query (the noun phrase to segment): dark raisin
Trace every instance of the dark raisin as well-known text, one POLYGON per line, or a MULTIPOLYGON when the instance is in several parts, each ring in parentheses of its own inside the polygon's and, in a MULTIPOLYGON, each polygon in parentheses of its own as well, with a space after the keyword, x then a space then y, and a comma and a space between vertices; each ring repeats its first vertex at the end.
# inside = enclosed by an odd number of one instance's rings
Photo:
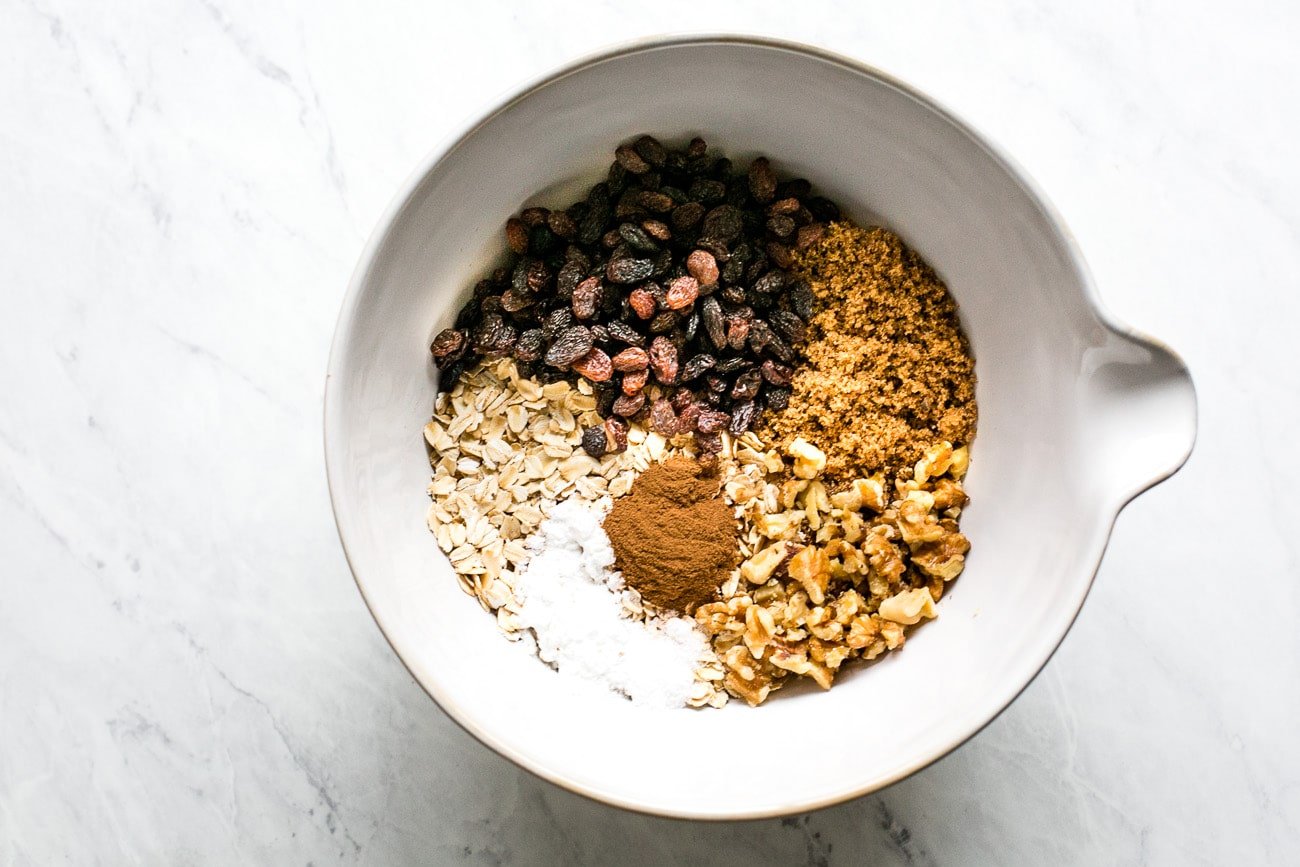
POLYGON ((618 341, 634 346, 642 346, 645 341, 645 337, 633 328, 625 323, 620 321, 615 320, 608 323, 606 327, 612 339, 618 341))
POLYGON ((751 321, 741 316, 733 315, 728 317, 727 328, 727 342, 730 348, 737 351, 743 349, 751 327, 751 321))
POLYGON ((681 368, 681 381, 687 381, 694 380, 715 366, 717 360, 711 355, 703 353, 691 357, 681 368))
POLYGON ((451 363, 445 367, 439 369, 438 381, 437 388, 439 392, 449 391, 458 381, 465 370, 467 365, 467 359, 462 360, 451 363))
POLYGON ((662 398, 654 401, 651 406, 651 429, 671 439, 677 432, 677 418, 670 401, 662 398))
POLYGON ((660 249, 658 245, 645 229, 631 223, 623 223, 618 228, 618 232, 621 237, 630 247, 643 252, 656 252, 660 249))
POLYGON ((595 315, 601 292, 600 278, 590 277, 578 284, 573 291, 572 302, 573 313, 576 318, 582 320, 590 319, 595 315))
POLYGON ((674 208, 669 219, 674 230, 680 233, 688 231, 701 221, 706 212, 706 207, 696 202, 690 202, 674 208))
POLYGON ((529 249, 533 255, 545 257, 555 251, 559 246, 559 241, 546 224, 531 228, 530 232, 529 249))
POLYGON ((623 145, 616 148, 615 155, 618 164, 631 174, 640 175, 650 171, 650 166, 631 146, 623 145))
POLYGON ((733 400, 751 400, 756 397, 761 386, 762 378, 758 370, 750 369, 740 374, 733 385, 730 394, 733 400))
POLYGON ((667 153, 663 145, 650 135, 643 135, 634 142, 632 146, 636 153, 651 166, 659 168, 665 164, 667 153))
POLYGON ((806 332, 806 326, 802 319, 792 312, 784 310, 775 310, 770 315, 769 319, 771 327, 786 340, 792 343, 799 343, 804 339, 806 332))
POLYGON ((612 282, 622 284, 629 284, 639 282, 648 278, 652 275, 655 266, 649 259, 625 258, 611 259, 607 267, 607 277, 612 282))
POLYGON ((573 217, 563 211, 552 211, 547 217, 547 226, 554 235, 566 241, 572 240, 577 235, 577 225, 573 217))
POLYGON ((459 359, 464 353, 467 346, 467 337, 464 331, 448 328, 440 332, 434 339, 430 347, 431 353, 435 362, 440 368, 459 359))
POLYGON ((752 162, 748 171, 748 185, 749 191, 755 201, 759 203, 765 203, 771 201, 775 193, 777 180, 768 160, 764 157, 759 157, 752 162))
POLYGON ((520 215, 520 219, 529 229, 545 223, 549 215, 549 210, 545 208, 536 206, 524 209, 520 215))
POLYGON ((739 436, 749 430, 753 422, 757 407, 753 400, 745 400, 733 405, 731 412, 731 420, 728 429, 733 436, 739 436))
POLYGON ((768 218, 766 225, 767 231, 778 238, 785 239, 795 232, 796 226, 794 220, 787 215, 779 214, 768 218))
POLYGON ((514 327, 506 323, 502 317, 495 313, 484 318, 474 333, 474 349, 481 354, 495 356, 508 353, 516 341, 517 333, 514 327))
POLYGON ((719 181, 705 178, 699 178, 692 182, 688 190, 688 196, 692 200, 707 204, 714 204, 722 202, 726 195, 726 185, 719 181))
POLYGON ((727 204, 718 206, 705 215, 702 225, 702 235, 707 238, 715 239, 728 243, 738 238, 743 230, 743 221, 740 210, 735 206, 727 204))
POLYGON ((545 362, 550 366, 562 368, 567 368, 574 362, 586 355, 592 348, 593 342, 590 330, 582 326, 572 326, 559 333, 545 355, 545 362))
POLYGON ((593 342, 597 344, 602 343, 609 343, 610 337, 607 326, 600 324, 594 324, 589 326, 592 334, 593 342))
POLYGON ((618 247, 623 243, 622 236, 618 233, 617 229, 611 229, 603 234, 601 238, 601 245, 606 248, 612 250, 618 247))
POLYGON ((831 201, 823 197, 813 197, 808 202, 807 206, 815 219, 822 222, 834 222, 840 218, 840 209, 831 201))
POLYGON ((528 227, 519 219, 513 217, 507 220, 505 228, 507 243, 512 252, 522 255, 528 253, 529 237, 528 227))
POLYGON ((802 199, 808 196, 811 191, 811 185, 808 180, 801 178, 797 178, 783 183, 778 186, 775 194, 776 198, 781 199, 792 197, 798 199, 802 199))
POLYGON ((542 329, 534 328, 521 332, 514 349, 514 355, 517 360, 524 362, 530 362, 538 360, 541 356, 545 348, 545 337, 542 329))
POLYGON ((724 375, 729 375, 752 366, 752 362, 748 359, 742 356, 736 356, 722 360, 714 366, 715 372, 724 375))
POLYGON ((792 347, 779 336, 772 332, 767 344, 766 352, 777 359, 788 364, 794 363, 796 357, 796 353, 792 347))
POLYGON ((512 288, 507 290, 501 297, 501 305, 503 310, 510 313, 516 313, 530 306, 534 303, 533 297, 528 292, 520 292, 512 288))
POLYGON ((782 387, 789 386, 793 378, 793 369, 786 365, 781 364, 770 359, 765 359, 761 366, 761 374, 764 380, 773 385, 782 387))
POLYGON ((678 324, 678 318, 677 314, 671 311, 665 311, 656 315, 650 322, 649 329, 652 334, 664 334, 672 330, 678 324))
POLYGON ((753 284, 752 289, 755 293, 766 294, 774 294, 780 292, 786 285, 788 278, 787 272, 779 270, 773 270, 767 272, 753 284))
POLYGON ((716 298, 708 297, 702 303, 701 311, 703 324, 707 333, 715 348, 722 349, 727 345, 726 326, 719 302, 716 298))
POLYGON ((795 248, 800 251, 805 250, 820 241, 824 235, 825 229, 823 225, 819 223, 812 223, 798 229, 796 235, 795 248))
POLYGON ((789 268, 793 263, 793 257, 790 248, 774 241, 767 243, 765 249, 771 261, 781 268, 789 268))
POLYGON ((694 435, 698 450, 701 455, 701 465, 706 458, 712 458, 716 461, 716 455, 722 451, 722 440, 720 432, 708 433, 697 431, 694 435))
POLYGON ((788 408, 791 393, 791 389, 784 387, 770 387, 764 391, 764 401, 767 409, 778 412, 783 411, 788 408))
POLYGON ((790 287, 788 295, 792 311, 806 322, 810 320, 814 313, 815 296, 809 283, 801 280, 790 287))
POLYGON ((556 293, 558 297, 564 300, 571 298, 573 290, 583 278, 586 269, 577 262, 569 261, 562 266, 556 276, 556 293))
POLYGON ((604 456, 607 450, 607 434, 603 425, 588 427, 583 433, 581 443, 583 450, 591 457, 598 460, 604 456))
POLYGON ((722 431, 729 425, 731 419, 729 413, 705 408, 700 414, 697 421, 697 430, 703 433, 710 434, 722 431))
POLYGON ((694 341, 698 333, 700 322, 700 315, 698 311, 694 311, 688 316, 683 331, 683 337, 688 342, 694 341))
POLYGON ((774 338, 775 334, 767 323, 761 320, 755 320, 751 325, 748 341, 750 349, 756 355, 762 354, 771 343, 774 338))
POLYGON ((543 325, 544 334, 548 340, 553 339, 560 333, 576 323, 570 309, 566 307, 561 307, 553 310, 547 315, 543 325))

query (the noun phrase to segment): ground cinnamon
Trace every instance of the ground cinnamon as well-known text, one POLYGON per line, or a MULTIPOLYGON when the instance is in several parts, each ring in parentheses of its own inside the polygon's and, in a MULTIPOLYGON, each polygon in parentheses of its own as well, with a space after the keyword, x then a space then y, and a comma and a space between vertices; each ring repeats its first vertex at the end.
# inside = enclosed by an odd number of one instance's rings
POLYGON ((662 464, 652 466, 639 476, 628 495, 617 500, 603 524, 614 549, 616 564, 627 584, 638 591, 644 600, 665 609, 687 612, 716 597, 717 589, 737 563, 736 530, 732 510, 719 494, 719 479, 707 476, 698 462, 687 458, 672 458, 662 464))

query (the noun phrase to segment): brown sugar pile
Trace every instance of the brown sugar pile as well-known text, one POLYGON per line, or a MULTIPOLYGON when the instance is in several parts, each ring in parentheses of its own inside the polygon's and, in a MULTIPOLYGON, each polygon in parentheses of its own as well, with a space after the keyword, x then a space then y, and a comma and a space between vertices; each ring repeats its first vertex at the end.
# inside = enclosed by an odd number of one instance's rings
POLYGON ((604 524, 615 554, 616 564, 626 583, 641 594, 642 599, 664 609, 689 612, 701 604, 715 599, 719 585, 726 579, 737 562, 737 540, 732 510, 719 494, 720 480, 706 476, 700 464, 688 458, 674 458, 646 470, 635 482, 628 496, 617 499, 604 524))
POLYGON ((956 305, 938 276, 892 232, 882 228, 863 229, 845 221, 831 224, 821 240, 799 255, 794 270, 810 282, 817 302, 787 411, 769 416, 765 437, 784 450, 799 435, 819 445, 828 455, 825 477, 837 486, 882 470, 889 476, 915 463, 937 440, 959 445, 971 441, 976 425, 974 362, 959 323, 956 305))

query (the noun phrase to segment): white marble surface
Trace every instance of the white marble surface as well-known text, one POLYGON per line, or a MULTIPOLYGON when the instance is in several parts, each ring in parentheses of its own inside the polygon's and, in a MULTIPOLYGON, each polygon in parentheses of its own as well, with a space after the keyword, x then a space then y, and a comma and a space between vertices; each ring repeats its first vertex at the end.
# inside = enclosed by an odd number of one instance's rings
POLYGON ((1300 161, 1296 157, 1299 12, 1279 2, 999 3, 738 2, 301 4, 222 0, 114 4, 14 0, 0 16, 0 548, 0 864, 615 863, 631 857, 671 863, 1090 864, 1293 863, 1300 853, 1300 588, 1300 468, 1294 445, 1300 388, 1300 161), (1062 650, 1016 704, 970 744, 926 771, 873 797, 794 820, 697 826, 627 814, 576 798, 528 776, 472 741, 435 708, 388 650, 357 594, 336 540, 326 496, 320 440, 321 385, 331 329, 355 256, 396 185, 451 125, 513 85, 590 48, 663 29, 744 29, 811 41, 868 60, 923 87, 999 140, 1037 177, 1076 231, 1112 310, 1184 352, 1199 385, 1201 440, 1187 468, 1123 513, 1092 596, 1062 650))

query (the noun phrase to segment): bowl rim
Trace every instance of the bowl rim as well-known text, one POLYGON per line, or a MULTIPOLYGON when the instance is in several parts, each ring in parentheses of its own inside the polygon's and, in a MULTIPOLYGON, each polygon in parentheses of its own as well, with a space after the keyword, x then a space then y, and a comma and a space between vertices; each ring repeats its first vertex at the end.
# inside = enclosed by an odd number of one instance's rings
POLYGON ((1098 525, 1099 542, 1093 563, 1083 565, 1088 577, 1069 604, 1073 608, 1059 635, 1047 639, 1047 651, 1022 684, 1014 686, 981 720, 977 715, 969 732, 888 772, 858 785, 766 809, 674 810, 590 786, 507 746, 480 728, 453 697, 422 681, 407 662, 372 602, 349 545, 337 488, 344 473, 331 446, 331 419, 335 411, 334 384, 342 372, 342 346, 355 318, 362 290, 377 254, 419 183, 443 160, 484 124, 535 92, 571 74, 617 57, 661 48, 721 43, 787 51, 825 61, 880 81, 925 106, 962 132, 1008 174, 1059 235, 1089 308, 1103 327, 1117 336, 1164 351, 1187 371, 1181 357, 1164 343, 1116 319, 1104 306, 1076 238, 1042 189, 1016 161, 983 132, 922 90, 875 66, 846 55, 806 43, 758 34, 708 31, 643 37, 612 43, 571 60, 506 91, 485 110, 461 122, 428 153, 402 183, 371 232, 351 276, 331 340, 323 398, 323 442, 327 485, 336 529, 347 562, 363 601, 391 649, 415 682, 454 723, 484 746, 535 776, 585 798, 622 809, 667 818, 709 821, 746 821, 781 817, 823 809, 880 791, 939 761, 972 739, 1003 713, 1042 672, 1073 626, 1094 583, 1119 514, 1135 497, 1174 474, 1186 461, 1195 445, 1196 426, 1186 453, 1173 464, 1104 506, 1098 525))

